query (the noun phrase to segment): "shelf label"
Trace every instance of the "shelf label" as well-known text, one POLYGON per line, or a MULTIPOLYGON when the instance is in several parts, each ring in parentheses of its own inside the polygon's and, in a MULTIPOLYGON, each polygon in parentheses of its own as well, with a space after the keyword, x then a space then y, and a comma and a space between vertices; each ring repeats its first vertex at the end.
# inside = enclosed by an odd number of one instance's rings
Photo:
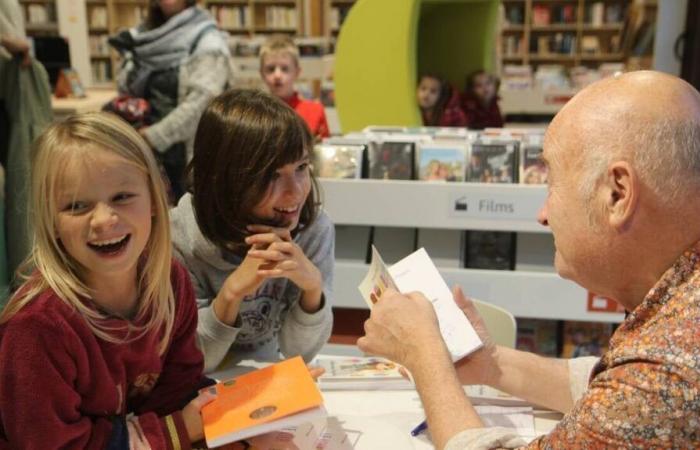
POLYGON ((589 291, 587 297, 587 311, 590 312, 617 313, 624 313, 624 309, 618 302, 613 299, 606 297, 598 295, 589 291))
POLYGON ((485 192, 481 194, 472 192, 454 191, 449 195, 449 215, 453 217, 464 218, 516 220, 536 220, 538 212, 544 201, 546 193, 538 191, 527 195, 517 194, 491 193, 485 192))

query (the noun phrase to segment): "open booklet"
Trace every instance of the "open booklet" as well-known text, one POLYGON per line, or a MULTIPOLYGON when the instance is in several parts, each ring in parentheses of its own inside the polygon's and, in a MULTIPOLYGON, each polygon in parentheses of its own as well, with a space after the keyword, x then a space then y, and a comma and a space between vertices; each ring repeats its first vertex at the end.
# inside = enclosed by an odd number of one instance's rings
POLYGON ((359 289, 363 297, 371 309, 379 298, 388 287, 403 293, 418 291, 430 300, 435 310, 441 333, 453 361, 457 361, 483 346, 482 342, 470 322, 454 301, 452 293, 425 250, 421 248, 390 267, 386 266, 376 248, 372 246, 372 259, 368 273, 359 285, 359 289))

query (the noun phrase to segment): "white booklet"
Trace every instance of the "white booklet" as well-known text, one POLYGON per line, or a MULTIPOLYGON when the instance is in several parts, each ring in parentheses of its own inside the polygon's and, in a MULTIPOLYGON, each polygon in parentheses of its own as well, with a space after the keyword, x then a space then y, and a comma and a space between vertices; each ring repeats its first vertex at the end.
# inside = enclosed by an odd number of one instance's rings
POLYGON ((389 268, 385 264, 376 248, 372 247, 372 261, 367 274, 359 286, 360 292, 371 309, 382 294, 389 287, 397 290, 402 293, 408 293, 414 291, 420 292, 431 301, 437 316, 441 333, 453 361, 457 361, 483 346, 482 342, 471 324, 464 314, 454 301, 452 293, 425 250, 421 248, 398 262, 389 268))

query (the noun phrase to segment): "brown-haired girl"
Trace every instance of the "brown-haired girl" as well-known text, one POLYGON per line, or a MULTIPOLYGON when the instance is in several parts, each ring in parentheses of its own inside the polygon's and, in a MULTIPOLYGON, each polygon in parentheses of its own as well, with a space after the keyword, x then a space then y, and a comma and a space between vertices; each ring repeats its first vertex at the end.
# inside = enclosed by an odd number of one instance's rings
POLYGON ((298 355, 308 361, 313 358, 329 337, 332 325, 331 302, 334 250, 334 228, 329 218, 319 209, 318 192, 309 164, 313 141, 306 124, 291 108, 271 95, 259 91, 231 90, 214 99, 204 112, 196 132, 194 157, 187 171, 190 192, 184 196, 170 215, 175 252, 190 270, 200 306, 198 332, 201 347, 205 354, 205 372, 216 368, 231 348, 233 360, 252 359, 269 360, 298 355))

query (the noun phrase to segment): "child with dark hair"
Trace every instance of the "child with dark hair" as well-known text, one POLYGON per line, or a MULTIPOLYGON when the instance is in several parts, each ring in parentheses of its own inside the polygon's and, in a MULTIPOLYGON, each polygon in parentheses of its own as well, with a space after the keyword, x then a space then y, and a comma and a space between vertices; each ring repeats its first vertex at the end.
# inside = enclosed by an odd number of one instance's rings
POLYGON ((464 114, 459 105, 459 99, 458 92, 451 87, 449 83, 436 75, 426 74, 421 77, 417 89, 417 99, 420 110, 424 126, 461 127, 466 126, 466 119, 464 114))
POLYGON ((470 74, 467 78, 466 90, 462 96, 462 108, 466 116, 467 127, 471 129, 483 129, 489 127, 503 127, 504 123, 498 104, 498 98, 497 94, 499 85, 498 79, 493 75, 483 70, 479 70, 470 74))
POLYGON ((205 355, 205 370, 214 370, 229 352, 233 351, 231 362, 247 359, 270 360, 300 355, 308 362, 316 355, 330 335, 332 325, 331 296, 334 255, 334 229, 329 217, 319 208, 318 189, 309 164, 313 139, 303 119, 279 99, 262 91, 231 90, 214 99, 203 113, 195 136, 194 157, 186 172, 189 191, 170 214, 175 253, 186 265, 191 273, 200 308, 198 331, 200 346, 205 355))

